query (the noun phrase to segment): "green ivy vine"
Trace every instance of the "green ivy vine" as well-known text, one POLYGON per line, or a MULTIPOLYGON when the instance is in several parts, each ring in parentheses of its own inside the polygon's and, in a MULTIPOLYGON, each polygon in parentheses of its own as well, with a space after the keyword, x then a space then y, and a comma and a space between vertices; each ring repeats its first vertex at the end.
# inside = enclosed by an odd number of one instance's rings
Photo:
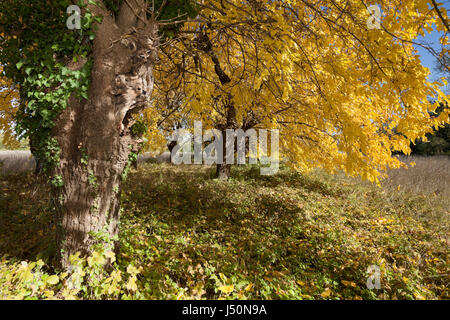
MULTIPOLYGON (((92 28, 94 22, 101 22, 101 17, 96 17, 87 11, 81 16, 81 30, 69 30, 66 25, 68 17, 66 11, 71 1, 56 1, 54 5, 49 5, 44 1, 39 0, 20 4, 24 1, 7 1, 5 8, 9 14, 2 14, 3 8, 0 12, 0 23, 12 29, 21 29, 20 37, 4 35, 0 37, 0 44, 2 48, 0 55, 0 63, 5 62, 5 76, 10 78, 20 85, 21 103, 16 119, 16 132, 20 138, 29 138, 32 152, 44 173, 49 173, 51 169, 59 163, 60 149, 56 140, 52 136, 52 131, 56 118, 67 106, 69 98, 74 93, 78 99, 87 99, 90 83, 90 77, 92 66, 91 54, 94 35, 92 28), (65 65, 72 60, 76 63, 80 58, 87 61, 80 70, 71 70, 65 65), (44 38, 41 33, 46 33, 44 38)), ((62 186, 61 177, 51 177, 51 181, 54 186, 62 186)), ((85 9, 87 2, 80 0, 78 6, 85 9)))

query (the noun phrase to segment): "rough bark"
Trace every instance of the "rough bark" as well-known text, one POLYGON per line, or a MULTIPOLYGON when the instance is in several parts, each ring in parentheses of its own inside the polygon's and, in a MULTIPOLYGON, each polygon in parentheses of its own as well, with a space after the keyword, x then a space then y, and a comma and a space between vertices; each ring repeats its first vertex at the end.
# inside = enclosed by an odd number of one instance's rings
POLYGON ((236 111, 233 104, 231 96, 224 102, 226 113, 226 122, 219 125, 219 129, 221 130, 223 139, 222 140, 222 144, 223 156, 222 163, 216 165, 216 178, 220 180, 226 181, 230 179, 231 173, 231 164, 226 164, 226 147, 227 143, 226 140, 227 136, 226 133, 226 129, 235 129, 237 125, 236 122, 236 111))
POLYGON ((172 151, 175 147, 177 145, 177 141, 172 141, 168 143, 167 146, 168 149, 171 154, 172 152, 172 151))
MULTIPOLYGON (((157 24, 149 20, 145 25, 130 12, 130 8, 124 6, 117 23, 107 13, 103 13, 103 22, 98 25, 93 50, 93 66, 89 99, 80 101, 73 96, 69 99, 69 105, 58 118, 53 133, 60 146, 60 165, 54 169, 53 175, 62 177, 63 187, 53 187, 53 197, 57 210, 57 242, 61 254, 60 259, 62 266, 68 266, 68 256, 77 252, 87 255, 96 239, 92 233, 105 232, 113 239, 118 233, 118 225, 120 213, 120 197, 123 172, 127 165, 130 152, 137 151, 140 139, 132 135, 130 128, 133 124, 132 114, 146 107, 153 88, 153 67, 157 58, 156 52, 158 44, 157 24)), ((74 64, 68 64, 71 69, 81 68, 85 60, 74 64)), ((102 10, 93 5, 91 11, 102 10)))
POLYGON ((216 167, 216 178, 220 180, 225 181, 229 180, 229 179, 231 175, 231 164, 218 164, 216 167))

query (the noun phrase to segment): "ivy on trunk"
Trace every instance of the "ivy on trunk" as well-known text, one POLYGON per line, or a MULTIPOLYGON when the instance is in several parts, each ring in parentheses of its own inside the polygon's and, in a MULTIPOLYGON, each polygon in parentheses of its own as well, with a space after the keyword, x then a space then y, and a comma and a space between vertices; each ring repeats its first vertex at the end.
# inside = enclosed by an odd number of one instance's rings
POLYGON ((117 237, 120 213, 121 185, 140 146, 142 133, 132 128, 135 123, 133 115, 148 107, 154 84, 153 68, 158 61, 158 49, 161 37, 177 30, 179 26, 170 28, 164 25, 163 35, 156 20, 178 15, 180 6, 189 12, 188 1, 155 2, 160 12, 149 11, 148 4, 145 0, 111 1, 79 1, 82 17, 80 30, 69 30, 66 26, 66 9, 74 3, 70 1, 57 1, 50 5, 45 1, 28 2, 5 0, 0 11, 0 28, 2 49, 0 53, 0 61, 6 64, 5 75, 21 86, 21 105, 18 115, 18 129, 22 137, 30 137, 30 148, 52 187, 52 201, 55 208, 59 263, 64 267, 68 266, 70 255, 77 253, 88 254, 93 244, 99 241, 109 243, 117 237))

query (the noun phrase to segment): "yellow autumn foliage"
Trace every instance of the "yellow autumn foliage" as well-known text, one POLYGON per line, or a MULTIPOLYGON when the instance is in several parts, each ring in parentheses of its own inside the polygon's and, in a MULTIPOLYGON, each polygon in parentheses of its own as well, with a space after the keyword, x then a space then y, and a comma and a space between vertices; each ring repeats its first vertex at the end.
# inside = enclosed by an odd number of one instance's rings
MULTIPOLYGON (((236 122, 242 127, 254 120, 254 127, 280 130, 280 146, 282 155, 296 169, 306 171, 314 167, 321 167, 330 172, 343 169, 348 175, 359 175, 366 179, 377 182, 379 177, 387 168, 398 168, 402 164, 391 155, 394 149, 408 154, 410 142, 448 121, 448 109, 433 119, 428 112, 435 110, 439 102, 449 102, 449 97, 440 90, 444 83, 429 81, 430 70, 423 66, 414 42, 420 36, 435 29, 444 34, 446 27, 435 11, 431 10, 430 0, 399 1, 391 0, 381 2, 382 15, 380 29, 369 28, 367 22, 372 17, 367 7, 377 1, 344 0, 311 2, 295 0, 263 2, 228 0, 207 0, 197 19, 184 25, 182 41, 169 41, 160 57, 166 72, 156 75, 164 91, 177 90, 183 92, 183 116, 191 121, 202 120, 204 129, 216 127, 218 123, 223 123, 225 115, 223 99, 231 99, 236 112, 236 122), (220 66, 231 80, 223 85, 219 80, 211 54, 200 49, 197 41, 202 31, 212 43, 211 52, 218 57, 220 66), (431 105, 430 96, 437 102, 431 105)), ((440 43, 448 47, 448 38, 443 36, 440 43)), ((447 12, 441 7, 441 12, 447 20, 447 12)))
MULTIPOLYGON (((0 77, 0 133, 2 137, 2 144, 12 148, 16 148, 20 146, 19 142, 15 138, 13 129, 14 125, 14 117, 17 111, 19 95, 18 90, 15 89, 10 81, 4 78, 0 77)), ((3 68, 0 64, 0 76, 3 72, 3 68)))

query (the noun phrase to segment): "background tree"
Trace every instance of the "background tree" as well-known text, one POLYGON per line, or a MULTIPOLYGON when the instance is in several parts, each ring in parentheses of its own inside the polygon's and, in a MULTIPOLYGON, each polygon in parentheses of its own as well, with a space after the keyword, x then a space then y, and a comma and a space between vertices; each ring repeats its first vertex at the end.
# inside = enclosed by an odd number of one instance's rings
MULTIPOLYGON (((17 89, 15 89, 11 80, 4 78, 0 78, 0 129, 1 139, 0 143, 5 147, 15 149, 21 146, 20 142, 16 140, 14 129, 14 118, 17 111, 19 94, 17 89)), ((2 74, 3 68, 0 64, 0 74, 2 74)))
POLYGON ((391 157, 394 149, 410 153, 409 142, 430 132, 432 127, 448 121, 448 110, 435 117, 430 115, 439 105, 427 102, 430 95, 447 102, 447 97, 440 89, 444 83, 428 81, 429 70, 422 65, 415 47, 422 46, 437 57, 440 53, 427 44, 415 39, 432 29, 433 24, 442 34, 443 53, 448 45, 447 11, 429 1, 384 1, 381 6, 382 12, 379 28, 372 28, 368 21, 375 21, 368 9, 375 1, 294 1, 265 3, 260 1, 209 1, 198 5, 200 9, 196 20, 185 24, 180 37, 161 48, 167 56, 166 66, 171 63, 185 92, 185 103, 194 119, 202 120, 205 128, 242 128, 249 118, 260 128, 280 130, 282 154, 295 169, 304 170, 319 166, 333 172, 338 169, 376 181, 383 170, 400 166, 398 159, 391 157))
MULTIPOLYGON (((426 139, 418 139, 411 144, 412 155, 436 155, 445 154, 450 155, 450 123, 443 124, 444 125, 434 129, 432 133, 426 134, 426 139)), ((436 61, 435 71, 446 78, 447 84, 447 93, 449 88, 448 84, 450 77, 450 57, 449 52, 442 48, 441 53, 436 61)), ((449 108, 447 103, 440 102, 438 107, 434 113, 431 113, 431 116, 436 116, 441 114, 444 110, 449 108)))
MULTIPOLYGON (((448 122, 442 126, 436 129, 431 133, 426 134, 426 139, 418 139, 413 143, 411 145, 412 154, 417 155, 450 155, 450 124, 448 122)), ((436 116, 442 113, 444 110, 449 108, 448 105, 441 103, 439 108, 431 115, 436 116)))

